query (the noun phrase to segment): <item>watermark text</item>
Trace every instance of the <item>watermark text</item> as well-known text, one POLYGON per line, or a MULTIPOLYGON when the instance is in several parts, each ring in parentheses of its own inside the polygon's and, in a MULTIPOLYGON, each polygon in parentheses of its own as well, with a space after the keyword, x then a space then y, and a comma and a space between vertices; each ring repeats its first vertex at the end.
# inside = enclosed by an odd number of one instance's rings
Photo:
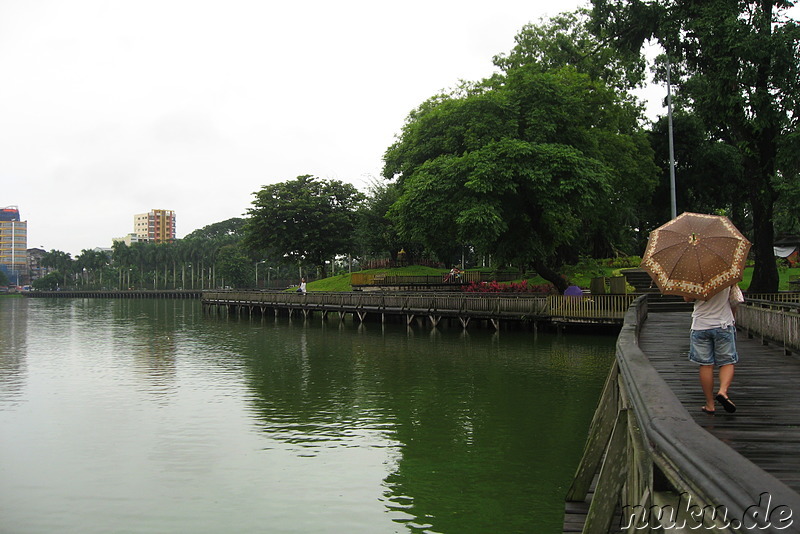
POLYGON ((677 505, 654 505, 647 508, 641 505, 625 506, 622 511, 621 528, 625 530, 663 529, 665 531, 686 529, 693 530, 712 530, 717 529, 752 530, 756 531, 770 528, 781 530, 788 528, 793 524, 792 511, 789 506, 776 504, 769 493, 765 492, 759 495, 759 501, 745 509, 741 518, 730 518, 727 507, 720 505, 707 505, 702 507, 692 502, 692 497, 687 493, 681 493, 677 505))

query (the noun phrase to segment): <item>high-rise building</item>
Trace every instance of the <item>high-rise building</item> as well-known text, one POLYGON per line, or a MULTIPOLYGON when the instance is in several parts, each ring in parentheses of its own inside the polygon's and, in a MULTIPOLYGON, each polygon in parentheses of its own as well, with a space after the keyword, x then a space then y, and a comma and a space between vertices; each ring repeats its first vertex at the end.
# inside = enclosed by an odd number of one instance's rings
POLYGON ((134 215, 134 233, 138 235, 138 240, 142 241, 158 243, 170 242, 175 240, 176 235, 175 212, 171 210, 166 210, 154 209, 146 213, 134 215))
POLYGON ((53 267, 46 267, 42 265, 42 261, 46 254, 47 254, 45 250, 38 248, 32 248, 27 250, 28 260, 28 264, 29 282, 33 282, 36 280, 44 277, 55 270, 53 267))
POLYGON ((21 221, 17 206, 8 206, 0 210, 0 268, 5 274, 11 284, 18 285, 26 284, 28 280, 27 249, 27 221, 21 221))

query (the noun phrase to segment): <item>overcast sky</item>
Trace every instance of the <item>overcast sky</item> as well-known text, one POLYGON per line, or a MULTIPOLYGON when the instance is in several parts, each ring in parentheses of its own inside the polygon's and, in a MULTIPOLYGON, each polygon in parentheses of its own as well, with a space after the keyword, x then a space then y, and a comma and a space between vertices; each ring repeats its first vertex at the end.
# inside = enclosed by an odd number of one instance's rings
POLYGON ((0 207, 15 204, 28 224, 28 247, 63 250, 76 255, 83 249, 111 246, 111 239, 133 232, 133 215, 155 209, 175 210, 179 237, 208 224, 244 215, 260 186, 309 174, 351 182, 363 190, 371 177, 379 177, 384 150, 392 143, 409 112, 427 98, 464 80, 478 80, 493 73, 492 56, 511 50, 514 37, 524 24, 587 4, 579 1, 497 0, 407 0, 401 3, 364 0, 281 2, 250 0, 68 0, 0 0, 0 207))

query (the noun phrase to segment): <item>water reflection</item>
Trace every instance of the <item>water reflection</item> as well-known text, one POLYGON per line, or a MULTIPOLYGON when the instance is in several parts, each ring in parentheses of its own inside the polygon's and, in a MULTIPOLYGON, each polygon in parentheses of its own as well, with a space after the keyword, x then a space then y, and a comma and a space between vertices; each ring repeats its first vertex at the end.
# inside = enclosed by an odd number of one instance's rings
POLYGON ((203 315, 197 302, 56 300, 0 302, 0 327, 11 334, 0 342, 0 432, 12 439, 0 440, 0 513, 20 531, 47 531, 53 521, 86 527, 81 517, 93 517, 85 532, 132 531, 252 532, 306 532, 408 532, 443 533, 556 531, 560 526, 564 494, 581 452, 589 420, 613 352, 613 338, 578 338, 423 326, 294 319, 203 315), (21 456, 29 462, 7 462, 21 456))
POLYGON ((241 350, 254 356, 247 359, 248 375, 253 390, 252 403, 261 431, 279 446, 287 447, 299 456, 314 457, 336 448, 379 448, 387 451, 382 501, 393 518, 415 532, 483 532, 496 530, 498 520, 522 532, 535 521, 560 522, 565 473, 571 474, 582 446, 588 420, 610 359, 612 343, 607 339, 572 340, 542 335, 534 348, 531 337, 513 334, 502 336, 484 330, 475 333, 368 325, 331 329, 320 323, 295 323, 278 338, 267 328, 256 345, 241 350))
POLYGON ((3 301, 8 305, 0 305, 0 364, 0 406, 7 404, 18 402, 25 387, 27 368, 27 363, 25 359, 27 327, 28 316, 22 308, 13 304, 17 299, 4 298, 3 301))

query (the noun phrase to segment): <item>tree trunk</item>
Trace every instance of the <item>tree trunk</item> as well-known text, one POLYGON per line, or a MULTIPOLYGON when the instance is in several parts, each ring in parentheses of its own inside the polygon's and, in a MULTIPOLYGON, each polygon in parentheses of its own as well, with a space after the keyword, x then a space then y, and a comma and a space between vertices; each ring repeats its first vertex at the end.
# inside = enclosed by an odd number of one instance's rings
POLYGON ((532 264, 537 273, 554 285, 560 294, 564 293, 568 286, 566 280, 557 272, 551 268, 549 266, 544 260, 534 260, 532 264))
MULTIPOLYGON (((774 254, 774 226, 773 222, 774 206, 777 197, 772 182, 777 170, 778 139, 780 130, 780 122, 774 106, 774 98, 769 89, 770 55, 766 50, 759 63, 755 82, 754 111, 756 116, 751 127, 745 130, 749 135, 751 154, 745 159, 745 169, 750 172, 750 197, 754 229, 753 234, 755 254, 755 266, 752 280, 749 288, 750 292, 769 293, 778 292, 779 277, 774 254)), ((772 30, 772 13, 774 6, 774 0, 761 0, 762 14, 757 32, 764 38, 771 38, 772 30)))
POLYGON ((753 194, 751 198, 751 206, 753 210, 753 248, 755 255, 755 263, 753 275, 748 291, 754 293, 774 293, 778 291, 779 281, 779 276, 774 255, 773 203, 771 199, 763 199, 768 194, 753 194))

